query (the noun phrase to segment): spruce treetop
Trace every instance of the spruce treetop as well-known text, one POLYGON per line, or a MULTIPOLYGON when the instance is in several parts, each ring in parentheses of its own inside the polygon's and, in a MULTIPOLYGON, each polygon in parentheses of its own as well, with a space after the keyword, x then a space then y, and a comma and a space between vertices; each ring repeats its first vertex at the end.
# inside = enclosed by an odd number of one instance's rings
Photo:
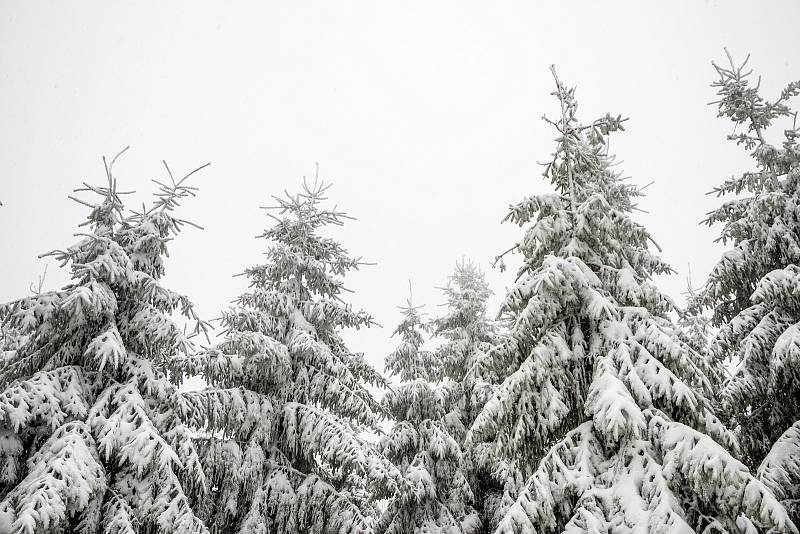
POLYGON ((431 351, 421 350, 426 334, 430 333, 431 327, 424 319, 423 306, 415 306, 412 301, 411 291, 409 287, 409 296, 405 306, 398 306, 403 318, 392 334, 400 336, 401 342, 392 353, 385 358, 385 369, 390 375, 396 376, 403 382, 418 380, 435 382, 441 380, 441 371, 439 363, 431 351))
POLYGON ((482 272, 473 262, 463 259, 458 262, 445 287, 441 288, 446 300, 447 312, 431 321, 435 335, 442 337, 447 341, 435 351, 441 363, 444 376, 459 382, 463 381, 467 374, 478 372, 474 367, 479 364, 480 357, 489 349, 497 329, 495 324, 486 317, 487 302, 492 293, 482 272))
POLYGON ((760 95, 760 78, 753 85, 752 72, 747 66, 749 56, 738 66, 727 51, 729 66, 713 65, 719 77, 712 85, 718 92, 718 116, 729 118, 734 124, 735 131, 727 138, 748 150, 756 165, 755 169, 727 180, 711 191, 718 196, 745 195, 725 202, 717 209, 709 213, 704 222, 709 225, 723 224, 719 242, 734 244, 712 270, 703 296, 705 304, 712 308, 714 323, 720 325, 731 320, 740 312, 751 305, 751 297, 759 280, 767 273, 793 263, 800 264, 800 237, 795 220, 795 211, 800 199, 800 149, 797 144, 800 133, 796 112, 789 107, 789 100, 800 94, 800 81, 789 83, 773 102, 760 95), (783 131, 783 139, 778 146, 768 139, 773 125, 782 119, 792 123, 783 131))

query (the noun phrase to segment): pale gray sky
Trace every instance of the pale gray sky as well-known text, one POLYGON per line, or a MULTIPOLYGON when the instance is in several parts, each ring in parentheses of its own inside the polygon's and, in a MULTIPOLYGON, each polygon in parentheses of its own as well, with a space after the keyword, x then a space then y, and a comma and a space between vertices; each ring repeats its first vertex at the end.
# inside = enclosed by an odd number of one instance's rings
MULTIPOLYGON (((319 161, 322 176, 334 182, 332 199, 359 220, 335 233, 353 253, 379 263, 349 278, 353 304, 372 312, 385 327, 348 336, 382 370, 382 359, 398 340, 389 340, 411 276, 417 300, 433 312, 442 300, 438 291, 460 255, 473 257, 483 265, 496 292, 492 312, 514 274, 490 270, 487 262, 521 236, 519 228, 499 224, 508 204, 545 188, 537 162, 546 160, 553 148, 553 133, 539 117, 556 113, 548 64, 555 63, 564 82, 576 86, 585 120, 608 111, 631 117, 612 147, 636 183, 655 181, 641 205, 650 212, 641 216, 679 274, 659 279, 662 289, 679 299, 689 261, 699 284, 723 249, 711 243, 719 231, 698 226, 705 213, 720 202, 703 194, 750 163, 740 149, 724 140, 731 127, 706 103, 713 100, 711 59, 722 59, 725 45, 742 59, 749 51, 769 96, 800 75, 800 48, 797 39, 800 3, 794 2, 342 2, 274 2, 209 4, 201 2, 0 2, 0 199, 1 301, 21 297, 45 266, 38 253, 70 245, 86 210, 65 197, 82 180, 103 181, 102 157, 132 145, 116 168, 122 187, 136 189, 138 202, 153 190, 148 179, 163 176, 162 158, 179 174, 211 160, 212 166, 195 177, 200 197, 187 202, 181 215, 205 226, 205 231, 187 230, 172 246, 166 283, 193 298, 204 318, 214 317, 244 286, 233 274, 261 260, 265 243, 252 238, 270 223, 258 206, 285 188, 294 189, 319 161)), ((51 265, 46 286, 61 286, 67 278, 51 265)))

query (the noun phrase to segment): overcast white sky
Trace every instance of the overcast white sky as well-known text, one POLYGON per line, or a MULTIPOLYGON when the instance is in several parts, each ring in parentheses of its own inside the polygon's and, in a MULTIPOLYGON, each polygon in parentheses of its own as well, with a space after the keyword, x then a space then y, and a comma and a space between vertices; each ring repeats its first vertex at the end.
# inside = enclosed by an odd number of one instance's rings
MULTIPOLYGON (((742 58, 749 51, 769 96, 800 75, 800 49, 797 38, 800 2, 717 2, 260 2, 256 3, 28 2, 0 0, 0 199, 1 301, 21 297, 45 266, 37 254, 69 245, 86 209, 65 198, 81 181, 103 182, 102 157, 132 146, 116 167, 122 188, 136 189, 139 202, 154 190, 148 180, 163 177, 162 158, 179 174, 211 160, 213 166, 196 176, 199 198, 187 202, 182 215, 205 226, 205 231, 189 229, 172 246, 166 283, 193 298, 202 316, 211 318, 243 289, 243 280, 232 275, 261 260, 265 243, 252 238, 270 223, 258 206, 285 188, 294 189, 319 161, 322 176, 334 182, 331 198, 358 220, 336 233, 351 252, 378 263, 349 278, 353 304, 372 312, 384 328, 347 336, 378 366, 397 341, 389 338, 412 277, 416 300, 433 312, 442 300, 438 290, 462 254, 484 265, 496 293, 492 313, 514 273, 490 270, 487 262, 522 236, 518 228, 499 224, 508 205, 545 188, 537 161, 545 161, 553 148, 553 133, 539 117, 557 112, 548 65, 555 63, 564 82, 576 86, 585 120, 608 111, 630 117, 626 130, 611 145, 636 183, 655 181, 641 205, 650 212, 641 216, 679 274, 659 279, 660 287, 680 300, 689 261, 699 284, 723 249, 711 243, 719 232, 697 224, 719 201, 703 194, 750 163, 740 149, 724 140, 730 125, 714 116, 711 59, 723 59, 723 45, 742 58)), ((51 265, 45 287, 61 287, 67 277, 51 265)))

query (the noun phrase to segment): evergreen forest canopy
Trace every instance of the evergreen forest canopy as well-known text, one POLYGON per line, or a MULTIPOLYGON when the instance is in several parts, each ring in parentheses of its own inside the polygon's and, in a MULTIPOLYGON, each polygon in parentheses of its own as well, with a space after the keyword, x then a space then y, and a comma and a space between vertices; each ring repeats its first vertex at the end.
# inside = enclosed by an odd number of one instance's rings
POLYGON ((800 82, 791 82, 775 97, 764 96, 751 69, 728 58, 714 66, 718 117, 734 124, 729 138, 751 157, 751 165, 713 189, 722 203, 702 222, 720 229, 719 240, 728 246, 704 283, 681 307, 655 285, 653 276, 671 272, 652 236, 634 215, 644 188, 618 171, 608 140, 624 130, 626 118, 610 114, 590 121, 579 115, 575 89, 564 84, 553 70, 555 113, 545 118, 555 137, 543 175, 550 189, 510 205, 504 221, 520 226, 518 242, 498 245, 497 267, 505 269, 505 255, 518 254, 522 264, 498 311, 488 306, 491 289, 478 265, 462 258, 441 288, 444 310, 432 316, 408 294, 382 373, 349 347, 341 332, 374 326, 373 316, 348 304, 345 277, 365 263, 328 235, 328 227, 350 223, 352 218, 329 203, 329 183, 304 181, 299 192, 274 197, 263 232, 263 262, 243 268, 249 287, 221 312, 212 343, 209 324, 195 314, 191 299, 163 285, 168 244, 192 223, 179 217, 180 204, 197 194, 189 175, 160 182, 151 204, 132 211, 113 174, 118 157, 106 162, 103 185, 82 184, 73 198, 88 209, 74 245, 50 253, 69 273, 71 283, 56 291, 37 290, 0 307, 0 533, 160 534, 389 533, 451 534, 798 533, 800 518, 800 132, 791 100, 800 95, 800 82), (197 392, 180 387, 188 377, 201 377, 206 386, 197 392))

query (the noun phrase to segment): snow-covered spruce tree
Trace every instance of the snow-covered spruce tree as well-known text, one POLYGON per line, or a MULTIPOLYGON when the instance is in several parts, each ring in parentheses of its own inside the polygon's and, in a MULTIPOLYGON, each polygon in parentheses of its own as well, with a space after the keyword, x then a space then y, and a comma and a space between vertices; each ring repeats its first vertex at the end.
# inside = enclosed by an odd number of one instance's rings
POLYGON ((201 491, 205 481, 191 438, 183 422, 186 406, 168 376, 175 355, 191 348, 188 338, 171 317, 176 310, 197 324, 190 301, 161 285, 167 243, 185 223, 172 214, 181 198, 195 194, 183 179, 162 185, 151 207, 130 215, 123 215, 123 204, 112 174, 113 161, 106 166, 107 187, 86 186, 81 191, 98 194, 98 201, 78 200, 91 209, 81 241, 64 250, 50 253, 71 269, 72 282, 60 291, 43 292, 0 306, 4 326, 18 335, 5 351, 0 373, 0 532, 32 533, 205 533, 206 528, 190 507, 186 493, 201 491))
MULTIPOLYGON (((692 285, 691 272, 689 267, 689 274, 687 278, 686 305, 684 309, 674 309, 678 315, 677 325, 680 338, 699 354, 707 354, 710 340, 712 336, 712 327, 710 319, 705 313, 702 296, 692 285)), ((722 380, 726 374, 717 372, 712 377, 718 380, 722 380)))
POLYGON ((497 523, 496 515, 503 493, 503 479, 497 480, 495 475, 502 467, 491 443, 479 443, 465 449, 466 429, 470 428, 477 415, 494 392, 501 378, 484 364, 493 346, 499 342, 498 324, 487 317, 487 301, 492 293, 483 273, 473 262, 461 259, 456 265, 446 285, 442 290, 446 299, 447 312, 432 321, 433 334, 444 341, 435 349, 435 359, 441 363, 442 378, 451 382, 456 396, 448 414, 453 423, 453 435, 463 450, 466 473, 475 498, 475 506, 479 511, 483 531, 487 530, 497 523))
POLYGON ((653 274, 669 272, 669 266, 648 249, 649 233, 630 216, 640 191, 615 172, 607 147, 607 135, 622 128, 622 118, 607 116, 586 125, 577 121, 574 89, 565 89, 556 78, 561 117, 550 122, 558 131, 556 150, 544 173, 557 192, 537 195, 511 207, 507 219, 527 228, 518 248, 524 257, 516 285, 507 295, 501 309, 513 322, 509 341, 492 353, 493 366, 507 377, 472 425, 468 440, 495 440, 497 452, 530 476, 499 524, 495 532, 753 532, 761 530, 796 531, 783 508, 768 489, 725 449, 735 447, 734 439, 711 412, 706 396, 709 385, 706 362, 681 341, 666 315, 671 303, 648 281, 653 274))
POLYGON ((460 393, 460 383, 452 382, 436 384, 441 375, 441 366, 430 351, 421 350, 427 325, 423 323, 419 307, 413 305, 410 296, 406 306, 400 308, 404 317, 394 333, 401 337, 402 342, 386 359, 386 367, 392 374, 401 378, 403 383, 388 391, 383 400, 384 407, 393 417, 395 422, 391 430, 379 442, 379 449, 400 468, 408 483, 389 503, 378 525, 380 532, 390 534, 467 534, 477 532, 480 527, 479 517, 471 505, 474 497, 464 469, 465 465, 458 436, 464 434, 463 424, 451 407, 460 393))
POLYGON ((464 392, 461 403, 457 408, 462 423, 467 429, 488 398, 492 388, 491 378, 485 375, 486 370, 482 364, 486 356, 497 340, 497 326, 495 321, 489 320, 486 314, 487 302, 492 293, 483 273, 472 261, 462 260, 456 264, 455 268, 446 285, 442 290, 446 299, 447 313, 434 319, 432 323, 434 335, 443 338, 445 342, 435 349, 435 359, 441 363, 441 373, 443 377, 462 384, 464 392))
POLYGON ((431 326, 423 320, 423 315, 420 311, 423 306, 413 306, 411 294, 405 306, 398 307, 404 318, 392 334, 400 336, 401 342, 392 353, 385 358, 385 369, 390 375, 398 378, 402 381, 408 382, 420 379, 430 382, 439 382, 442 377, 442 365, 432 352, 419 349, 425 342, 425 335, 430 333, 431 326))
POLYGON ((366 388, 366 383, 382 387, 386 382, 366 362, 361 354, 351 352, 341 338, 341 329, 366 327, 374 322, 368 314, 354 310, 342 300, 344 274, 362 264, 334 240, 319 233, 330 225, 342 225, 347 216, 336 210, 323 207, 328 186, 316 180, 312 186, 304 181, 302 193, 276 199, 275 225, 260 236, 270 242, 264 263, 244 271, 250 282, 249 290, 238 298, 234 307, 223 313, 224 339, 210 350, 185 358, 185 372, 199 374, 211 385, 205 390, 184 394, 192 406, 202 465, 208 479, 209 492, 197 507, 212 532, 252 534, 313 532, 337 534, 371 532, 374 522, 373 501, 394 494, 402 480, 398 469, 359 434, 363 430, 376 429, 380 407, 366 388))
POLYGON ((719 78, 713 85, 718 91, 719 116, 730 118, 738 131, 728 137, 749 151, 755 162, 755 168, 725 182, 715 190, 717 195, 735 195, 705 219, 708 224, 722 223, 721 242, 734 244, 713 269, 703 293, 703 303, 713 310, 713 322, 721 328, 711 347, 718 359, 735 361, 739 365, 720 391, 724 412, 738 432, 745 462, 758 469, 759 478, 792 508, 795 520, 800 519, 800 144, 796 113, 787 106, 790 98, 800 95, 800 82, 790 83, 775 101, 768 101, 759 94, 759 83, 753 84, 744 64, 737 66, 728 53, 729 67, 714 65, 719 78), (789 124, 778 147, 767 138, 775 130, 774 123, 787 118, 789 124))

